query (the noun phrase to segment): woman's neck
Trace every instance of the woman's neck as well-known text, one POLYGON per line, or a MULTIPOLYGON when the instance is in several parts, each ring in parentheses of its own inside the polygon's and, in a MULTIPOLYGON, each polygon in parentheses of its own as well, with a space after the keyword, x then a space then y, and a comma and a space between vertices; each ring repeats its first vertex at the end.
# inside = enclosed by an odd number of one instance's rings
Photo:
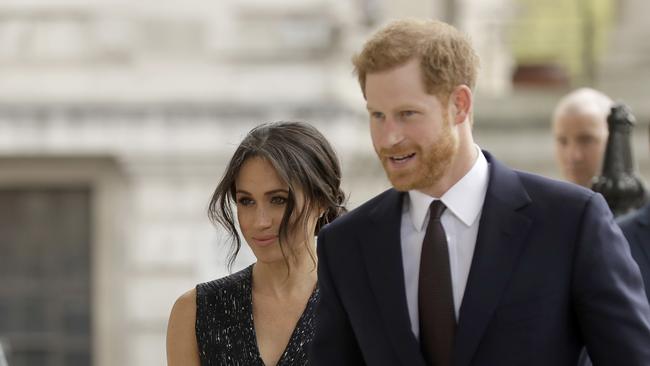
POLYGON ((317 281, 317 261, 315 251, 315 246, 313 246, 312 256, 306 247, 287 257, 286 261, 283 260, 274 262, 256 262, 253 268, 253 291, 262 295, 283 298, 294 295, 302 294, 306 291, 311 292, 315 286, 317 281))

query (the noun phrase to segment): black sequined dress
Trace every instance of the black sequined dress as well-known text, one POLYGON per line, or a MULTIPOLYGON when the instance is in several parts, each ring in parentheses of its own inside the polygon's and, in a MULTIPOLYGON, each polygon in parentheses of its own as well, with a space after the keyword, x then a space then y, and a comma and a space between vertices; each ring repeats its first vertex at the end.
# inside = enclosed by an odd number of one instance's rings
MULTIPOLYGON (((264 366, 257 344, 253 322, 252 299, 252 265, 227 277, 196 285, 197 298, 196 331, 198 347, 202 366, 215 366, 219 365, 238 366, 264 366)), ((310 297, 306 307, 298 322, 280 359, 276 366, 308 365, 308 352, 314 333, 314 326, 315 308, 319 295, 317 287, 310 297)))

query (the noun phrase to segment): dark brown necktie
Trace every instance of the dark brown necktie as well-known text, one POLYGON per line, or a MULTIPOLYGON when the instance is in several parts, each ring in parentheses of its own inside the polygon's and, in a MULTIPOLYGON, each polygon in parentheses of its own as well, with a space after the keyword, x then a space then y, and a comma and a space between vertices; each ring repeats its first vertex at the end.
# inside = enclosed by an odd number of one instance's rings
POLYGON ((421 253, 419 274, 418 297, 420 337, 421 348, 426 361, 431 366, 451 366, 452 351, 456 325, 450 268, 447 240, 440 218, 446 207, 440 200, 434 200, 430 206, 430 216, 424 239, 421 253))

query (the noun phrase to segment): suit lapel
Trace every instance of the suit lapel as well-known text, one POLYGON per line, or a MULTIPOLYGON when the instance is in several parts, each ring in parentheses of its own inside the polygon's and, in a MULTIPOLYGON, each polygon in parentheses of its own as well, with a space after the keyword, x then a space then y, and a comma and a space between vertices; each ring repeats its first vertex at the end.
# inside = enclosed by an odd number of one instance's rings
POLYGON ((391 340, 403 365, 425 365, 420 352, 419 344, 412 333, 407 305, 401 248, 401 219, 403 194, 393 190, 389 190, 385 198, 369 213, 370 229, 361 239, 365 262, 371 286, 380 310, 388 336, 391 340))
POLYGON ((516 173, 492 158, 489 153, 484 152, 490 164, 490 179, 481 215, 478 235, 469 276, 459 315, 459 322, 454 349, 454 366, 468 366, 469 365, 494 312, 525 244, 525 239, 532 221, 517 210, 528 204, 530 200, 516 173))

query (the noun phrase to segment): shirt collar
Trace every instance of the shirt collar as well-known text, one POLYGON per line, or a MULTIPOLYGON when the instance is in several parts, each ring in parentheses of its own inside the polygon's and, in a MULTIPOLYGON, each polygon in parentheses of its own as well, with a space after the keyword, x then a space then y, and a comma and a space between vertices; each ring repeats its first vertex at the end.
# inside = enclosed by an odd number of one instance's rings
MULTIPOLYGON (((477 158, 470 170, 444 194, 440 199, 445 205, 447 209, 468 227, 476 220, 482 208, 488 184, 489 173, 488 164, 486 159, 479 147, 475 145, 478 152, 477 158)), ((425 224, 430 204, 436 198, 416 190, 409 190, 409 209, 412 223, 417 231, 421 231, 425 224)))

